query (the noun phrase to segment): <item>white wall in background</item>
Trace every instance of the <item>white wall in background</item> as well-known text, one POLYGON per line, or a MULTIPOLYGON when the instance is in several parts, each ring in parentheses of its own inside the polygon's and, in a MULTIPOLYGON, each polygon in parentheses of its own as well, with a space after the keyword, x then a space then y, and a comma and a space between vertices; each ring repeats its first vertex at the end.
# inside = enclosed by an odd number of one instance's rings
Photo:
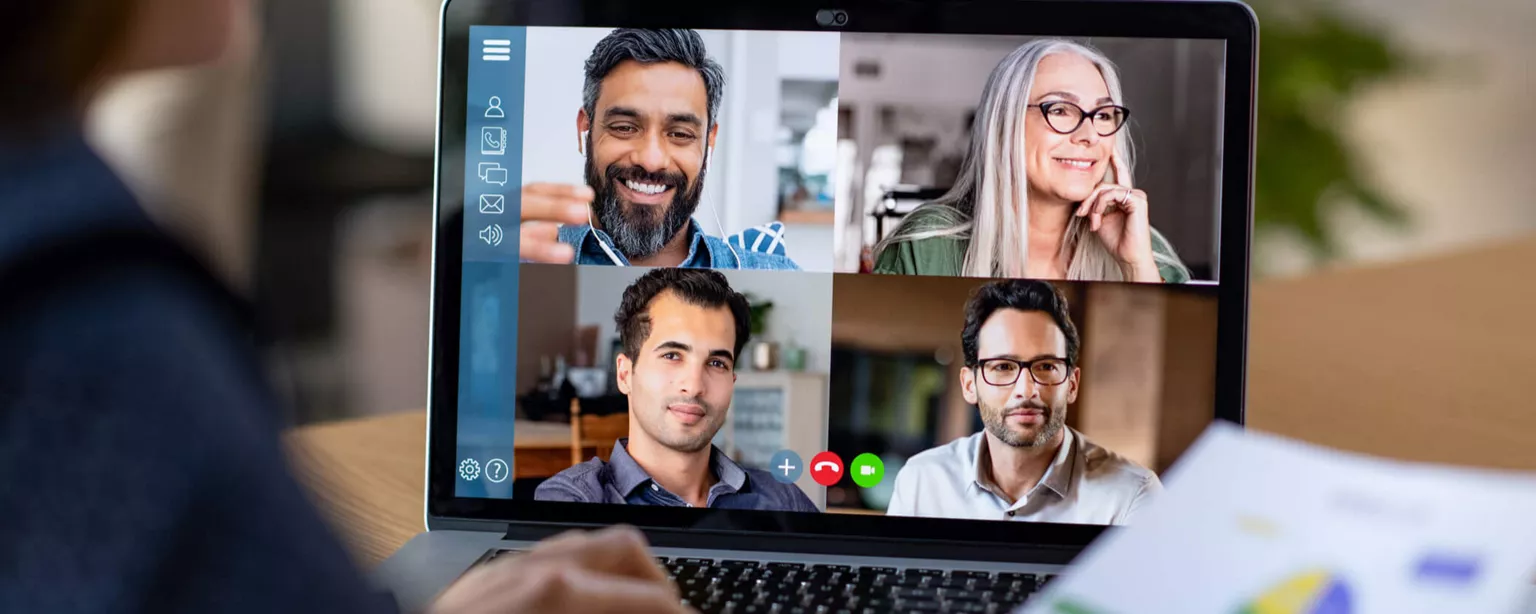
MULTIPOLYGON (((412 153, 432 151, 435 137, 439 19, 440 2, 423 0, 335 0, 335 73, 337 81, 337 120, 357 137, 385 149, 412 153)), ((315 3, 315 10, 327 10, 327 3, 315 3)))

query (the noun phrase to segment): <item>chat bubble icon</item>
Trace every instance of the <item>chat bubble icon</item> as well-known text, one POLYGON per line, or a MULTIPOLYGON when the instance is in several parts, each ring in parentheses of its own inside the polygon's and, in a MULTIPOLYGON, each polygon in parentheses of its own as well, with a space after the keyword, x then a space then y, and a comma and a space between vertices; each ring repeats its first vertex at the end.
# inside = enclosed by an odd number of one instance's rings
POLYGON ((483 181, 489 184, 494 184, 500 186, 505 186, 509 180, 509 174, 507 169, 501 167, 500 163, 494 162, 481 162, 478 166, 478 177, 483 181))

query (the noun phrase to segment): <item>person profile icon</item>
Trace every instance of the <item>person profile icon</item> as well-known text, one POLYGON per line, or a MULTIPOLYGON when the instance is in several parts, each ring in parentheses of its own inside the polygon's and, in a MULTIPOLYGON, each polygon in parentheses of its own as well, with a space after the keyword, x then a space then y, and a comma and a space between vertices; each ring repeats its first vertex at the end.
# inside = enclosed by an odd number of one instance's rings
POLYGON ((489 101, 490 107, 485 113, 485 118, 494 118, 499 119, 505 117, 505 113, 501 106, 502 102, 500 96, 492 96, 489 101))

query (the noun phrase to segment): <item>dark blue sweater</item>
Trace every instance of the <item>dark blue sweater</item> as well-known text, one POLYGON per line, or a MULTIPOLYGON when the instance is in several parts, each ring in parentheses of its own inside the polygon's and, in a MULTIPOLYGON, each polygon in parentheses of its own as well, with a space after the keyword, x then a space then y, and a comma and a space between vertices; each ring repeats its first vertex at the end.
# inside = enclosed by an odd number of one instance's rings
MULTIPOLYGON (((388 601, 370 590, 288 471, 279 443, 280 415, 246 327, 201 274, 147 259, 64 274, 60 282, 24 293, 0 286, 0 612, 375 612, 393 609, 388 601)), ((85 235, 103 226, 146 227, 150 224, 125 188, 73 130, 41 145, 0 144, 0 271, 15 269, 18 260, 38 248, 85 235)))

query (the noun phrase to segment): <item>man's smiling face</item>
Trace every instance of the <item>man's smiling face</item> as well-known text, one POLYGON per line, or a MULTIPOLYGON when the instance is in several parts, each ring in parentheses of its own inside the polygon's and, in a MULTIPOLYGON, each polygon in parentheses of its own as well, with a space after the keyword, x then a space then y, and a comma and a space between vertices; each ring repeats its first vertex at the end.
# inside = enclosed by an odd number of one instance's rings
POLYGON ((709 122, 706 86, 698 71, 676 62, 643 63, 628 59, 617 66, 603 79, 592 117, 583 109, 578 118, 578 128, 586 132, 586 179, 596 194, 594 209, 599 224, 613 239, 620 251, 632 259, 652 256, 683 231, 700 200, 707 163, 706 149, 713 144, 716 127, 709 122))
POLYGON ((736 320, 727 306, 707 307, 691 304, 672 291, 665 291, 653 298, 646 310, 649 332, 634 356, 619 356, 617 363, 619 389, 628 396, 632 423, 640 427, 629 436, 648 438, 678 452, 696 452, 706 449, 723 424, 733 395, 735 376, 736 320))

